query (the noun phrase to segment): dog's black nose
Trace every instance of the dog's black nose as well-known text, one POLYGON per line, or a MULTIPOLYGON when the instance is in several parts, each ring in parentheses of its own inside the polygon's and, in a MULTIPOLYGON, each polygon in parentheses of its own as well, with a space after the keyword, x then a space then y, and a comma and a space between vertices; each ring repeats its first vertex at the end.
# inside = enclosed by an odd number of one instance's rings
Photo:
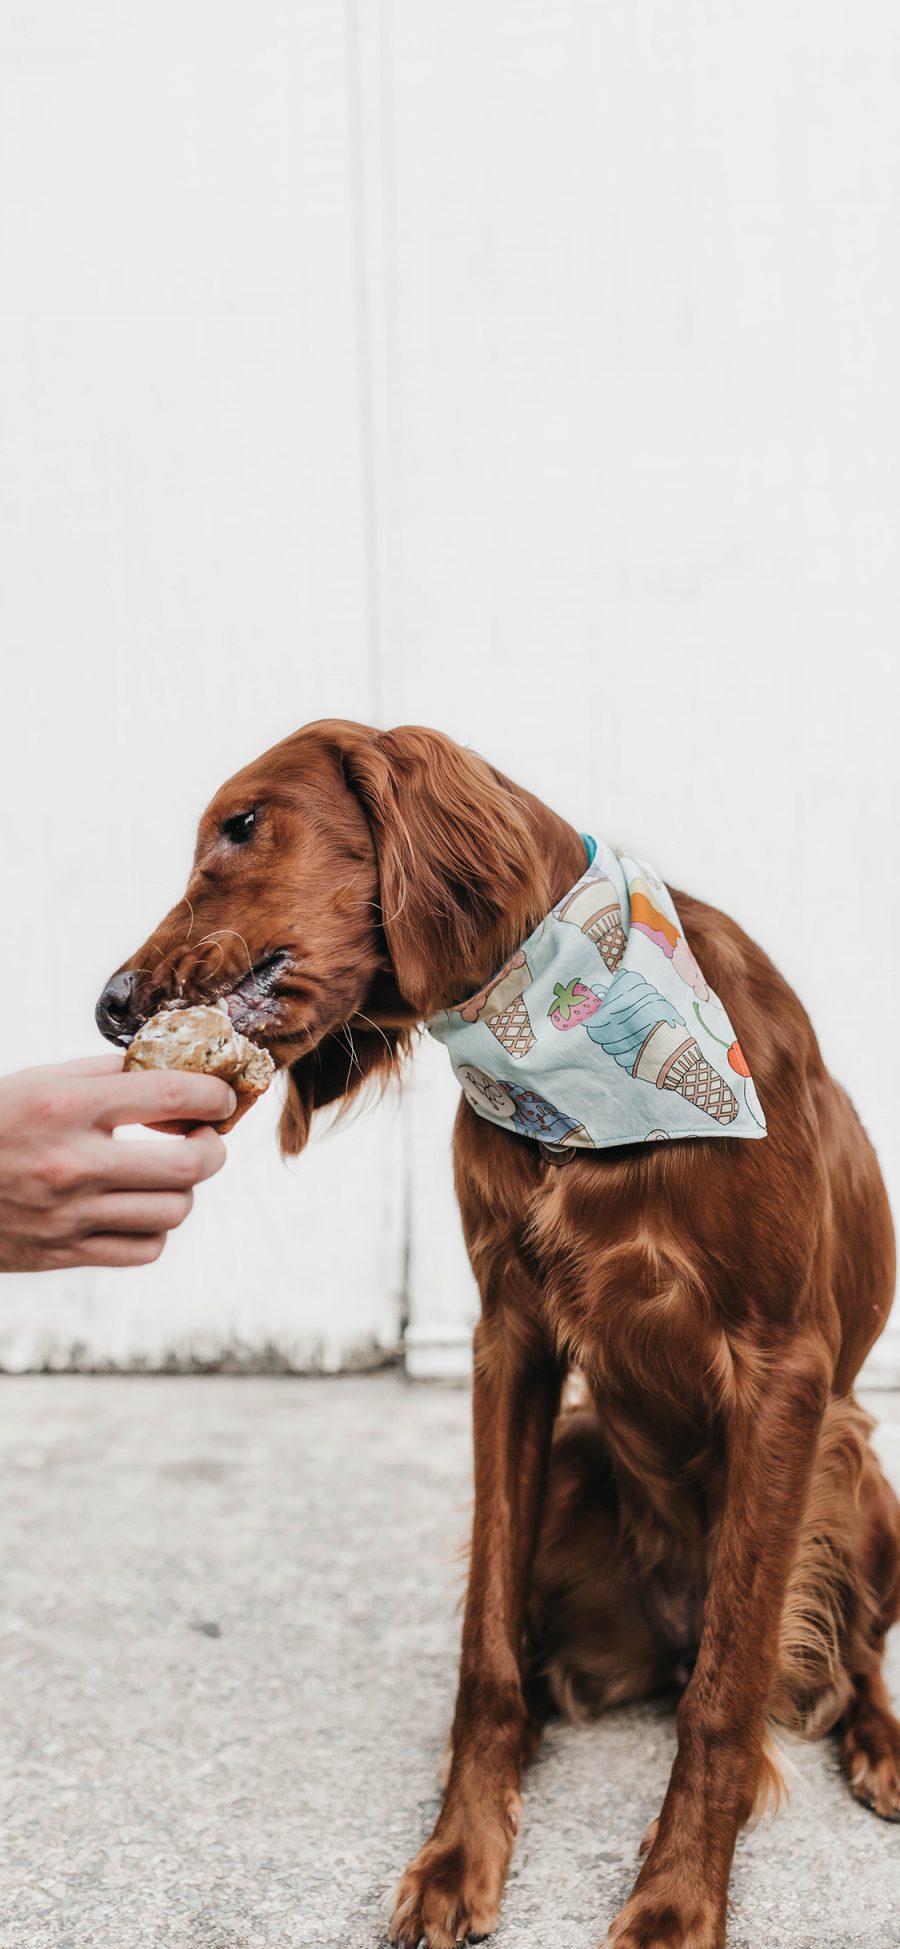
POLYGON ((133 1009, 134 974, 129 970, 114 975, 105 987, 96 1005, 95 1018, 97 1025, 104 1037, 116 1043, 127 1043, 140 1025, 140 1018, 133 1009))

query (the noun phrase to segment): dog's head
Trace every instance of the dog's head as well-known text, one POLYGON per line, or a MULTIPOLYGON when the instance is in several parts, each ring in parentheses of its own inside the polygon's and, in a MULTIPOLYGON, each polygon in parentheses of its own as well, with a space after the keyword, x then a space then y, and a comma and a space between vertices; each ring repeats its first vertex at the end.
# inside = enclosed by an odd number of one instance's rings
POLYGON ((388 1079, 419 1020, 474 991, 531 929, 549 904, 547 867, 539 841, 540 807, 484 762, 437 732, 413 726, 383 734, 350 722, 326 721, 303 728, 241 771, 220 789, 202 817, 186 894, 106 984, 96 1008, 97 1025, 109 1040, 126 1044, 146 1018, 161 1008, 225 998, 236 1028, 267 1047, 291 1079, 279 1137, 286 1153, 302 1149, 314 1109, 352 1095, 366 1078, 388 1079))

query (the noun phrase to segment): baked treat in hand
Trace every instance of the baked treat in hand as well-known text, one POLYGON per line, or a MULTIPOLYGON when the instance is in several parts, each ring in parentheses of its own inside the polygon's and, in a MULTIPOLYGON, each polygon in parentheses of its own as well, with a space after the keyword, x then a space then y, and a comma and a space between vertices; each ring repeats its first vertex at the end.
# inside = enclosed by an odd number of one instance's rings
MULTIPOLYGON (((213 1126, 221 1133, 227 1133, 267 1089, 276 1070, 271 1055, 234 1029, 225 1001, 215 1004, 163 1010, 148 1019, 137 1032, 125 1053, 124 1070, 176 1069, 214 1075, 229 1083, 237 1095, 237 1105, 231 1116, 213 1126)), ((172 1134, 184 1134, 197 1125, 192 1122, 176 1121, 151 1126, 172 1134)))

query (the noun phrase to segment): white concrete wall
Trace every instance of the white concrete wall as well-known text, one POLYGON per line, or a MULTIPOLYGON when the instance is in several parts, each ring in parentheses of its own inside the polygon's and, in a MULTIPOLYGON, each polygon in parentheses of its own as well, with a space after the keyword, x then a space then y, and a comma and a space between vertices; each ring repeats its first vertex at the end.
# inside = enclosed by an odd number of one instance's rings
MULTIPOLYGON (((4 710, 2 728, 4 950, 0 967, 0 1068, 95 1048, 91 1006, 105 977, 183 890, 198 812, 224 775, 301 721, 332 712, 370 717, 378 709, 368 623, 348 55, 343 12, 334 6, 163 4, 149 13, 116 0, 73 9, 60 0, 33 10, 7 8, 0 116, 4 160, 0 240, 4 710)), ((398 1340, 403 1181, 391 1112, 312 1149, 301 1169, 278 1162, 268 1102, 233 1137, 230 1169, 198 1195, 196 1214, 152 1270, 126 1275, 97 1272, 2 1282, 0 1357, 8 1363, 281 1357, 328 1366, 398 1340)))
MULTIPOLYGON (((89 1009, 101 978, 182 885, 193 817, 219 777, 279 733, 323 711, 436 723, 476 746, 577 820, 645 852, 671 880, 726 906, 765 943, 812 1010, 828 1060, 854 1093, 898 1201, 900 1174, 890 1023, 899 944, 896 894, 900 268, 895 250, 900 14, 881 0, 861 18, 833 2, 738 10, 589 0, 384 0, 369 7, 187 4, 146 15, 109 3, 75 13, 55 3, 16 15, 4 73, 0 352, 6 687, 1 777, 15 816, 4 836, 0 1062, 91 1047, 89 1009)), ((417 1365, 458 1359, 472 1307, 445 1158, 454 1091, 433 1050, 399 1119, 388 1109, 312 1151, 290 1175, 272 1157, 262 1111, 240 1128, 231 1165, 152 1273, 6 1283, 8 1357, 66 1357, 76 1341, 129 1358, 267 1344, 298 1360, 341 1355, 395 1335, 406 1263, 417 1365)))

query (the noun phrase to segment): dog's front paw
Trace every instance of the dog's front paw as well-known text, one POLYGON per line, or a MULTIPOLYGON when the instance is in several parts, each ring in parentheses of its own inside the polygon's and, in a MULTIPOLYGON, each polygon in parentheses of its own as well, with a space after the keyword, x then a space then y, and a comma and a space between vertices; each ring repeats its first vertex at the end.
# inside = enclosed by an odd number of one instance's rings
POLYGON ((492 1834, 474 1822, 471 1827, 438 1832, 422 1849, 404 1873, 396 1892, 388 1939, 399 1949, 415 1949, 422 1942, 430 1949, 456 1949, 456 1945, 489 1936, 497 1926, 501 1894, 518 1819, 518 1798, 514 1808, 511 1804, 506 1822, 492 1834))
POLYGON ((900 1822, 900 1726, 887 1714, 870 1714, 851 1723, 845 1731, 842 1749, 842 1762, 854 1797, 885 1820, 900 1822))
POLYGON ((652 1867, 652 1841, 647 1865, 633 1893, 612 1925, 600 1949, 725 1949, 724 1923, 718 1912, 718 1905, 705 1896, 700 1887, 691 1891, 686 1875, 647 1874, 652 1867))

